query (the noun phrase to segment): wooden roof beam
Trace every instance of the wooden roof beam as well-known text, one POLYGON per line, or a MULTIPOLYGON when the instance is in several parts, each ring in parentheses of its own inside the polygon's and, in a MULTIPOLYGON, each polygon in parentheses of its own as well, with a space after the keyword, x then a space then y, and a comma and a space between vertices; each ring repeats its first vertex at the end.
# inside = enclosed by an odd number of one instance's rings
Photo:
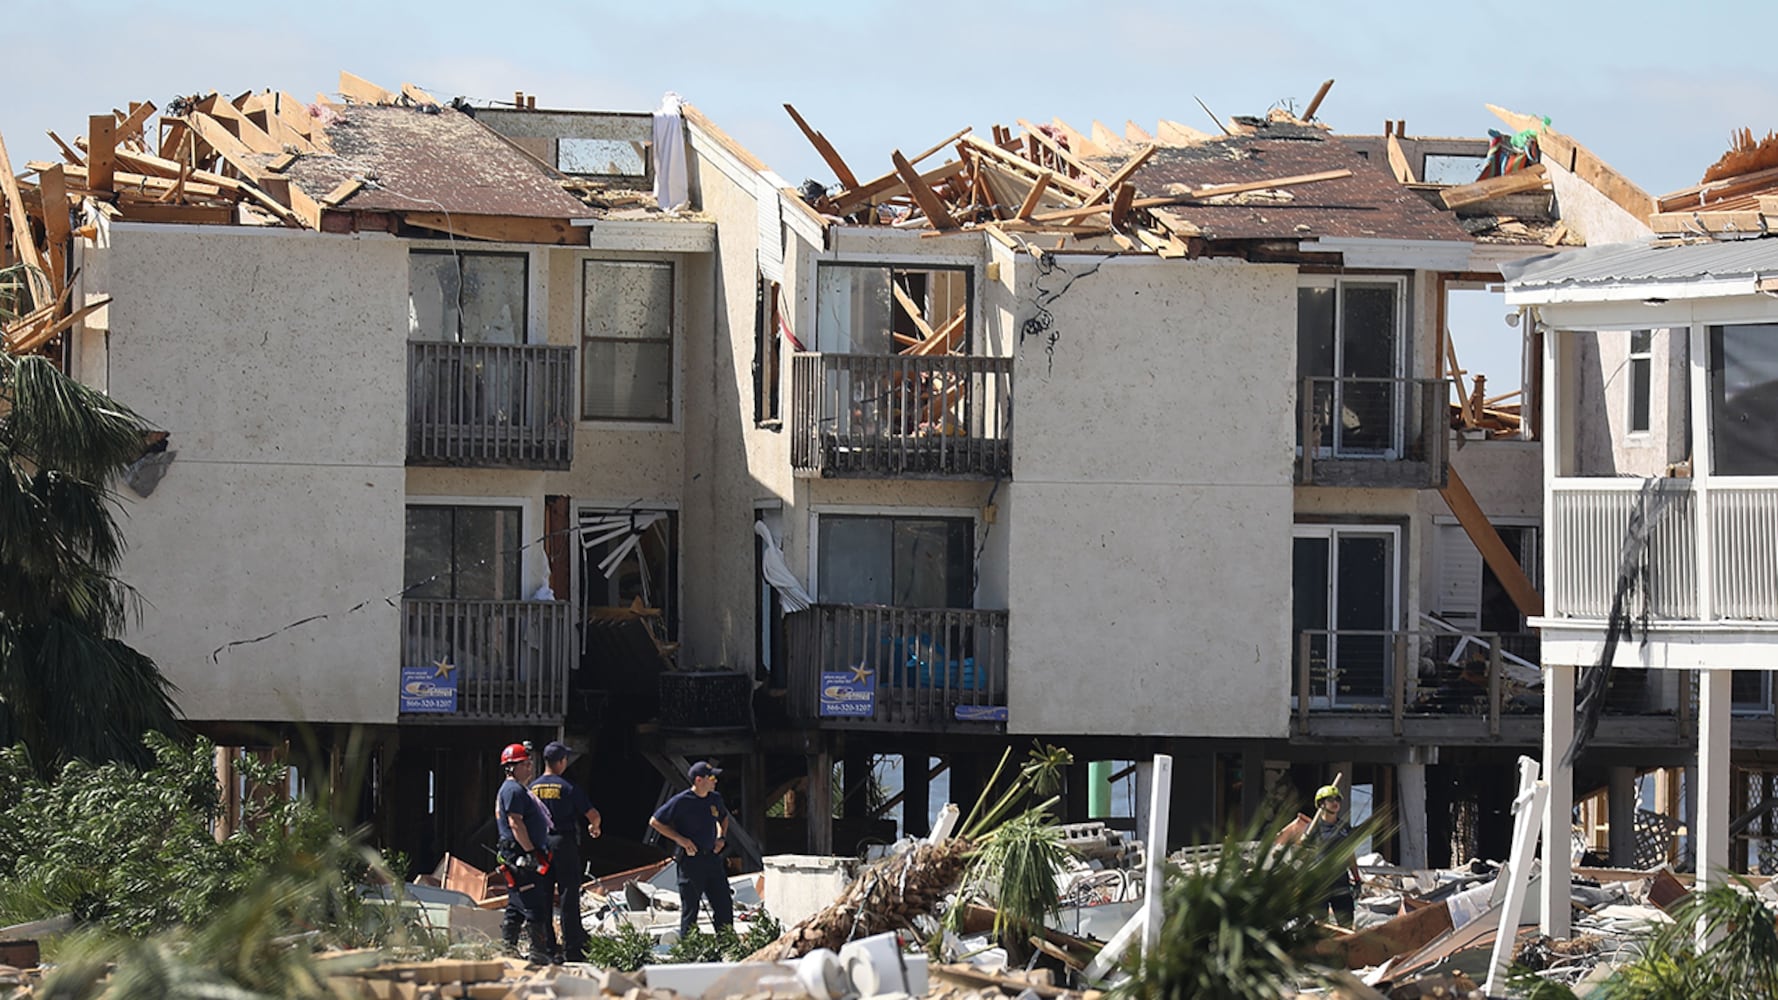
POLYGON ((1546 162, 1552 162, 1574 174, 1640 221, 1646 223, 1649 217, 1659 210, 1656 199, 1573 139, 1546 126, 1540 118, 1513 112, 1490 104, 1486 108, 1515 130, 1538 129, 1538 139, 1546 162))

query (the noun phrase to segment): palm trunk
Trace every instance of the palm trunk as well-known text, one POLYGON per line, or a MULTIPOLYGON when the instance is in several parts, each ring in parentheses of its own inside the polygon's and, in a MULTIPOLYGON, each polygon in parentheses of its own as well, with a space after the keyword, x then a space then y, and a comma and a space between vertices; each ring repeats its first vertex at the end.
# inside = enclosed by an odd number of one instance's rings
POLYGON ((838 951, 847 941, 911 927, 916 914, 928 913, 959 884, 971 846, 967 841, 953 839, 937 846, 921 842, 909 852, 872 864, 851 883, 837 901, 786 931, 780 938, 749 956, 749 961, 775 961, 798 957, 820 948, 838 951))

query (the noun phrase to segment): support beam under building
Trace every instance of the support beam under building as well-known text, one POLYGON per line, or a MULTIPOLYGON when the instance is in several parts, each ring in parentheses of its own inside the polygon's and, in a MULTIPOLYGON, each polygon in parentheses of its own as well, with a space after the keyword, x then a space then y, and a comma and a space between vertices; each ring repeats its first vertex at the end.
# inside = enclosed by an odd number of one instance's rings
POLYGON ((1635 835, 1636 799, 1636 771, 1634 767, 1615 766, 1609 769, 1608 790, 1609 855, 1612 866, 1623 868, 1636 867, 1637 840, 1635 835))
POLYGON ((832 785, 833 763, 832 753, 824 741, 818 750, 807 756, 809 773, 807 801, 807 849, 810 854, 821 856, 831 855, 833 850, 833 818, 832 785))
POLYGON ((1401 854, 1397 864, 1410 869, 1424 869, 1429 867, 1427 831, 1426 784, 1426 765, 1421 763, 1403 763, 1395 766, 1399 798, 1399 829, 1398 836, 1401 854))
POLYGON ((1730 738, 1731 710, 1731 672, 1727 670, 1703 670, 1700 679, 1697 805, 1695 836, 1697 886, 1701 888, 1724 882, 1728 875, 1729 853, 1729 825, 1732 817, 1730 738))
POLYGON ((1545 706, 1543 717, 1543 771, 1549 790, 1542 831, 1543 861, 1540 901, 1542 910, 1541 932, 1553 938, 1566 939, 1571 935, 1571 857, 1573 798, 1573 768, 1562 761, 1573 739, 1574 725, 1576 666, 1548 664, 1543 667, 1545 706))

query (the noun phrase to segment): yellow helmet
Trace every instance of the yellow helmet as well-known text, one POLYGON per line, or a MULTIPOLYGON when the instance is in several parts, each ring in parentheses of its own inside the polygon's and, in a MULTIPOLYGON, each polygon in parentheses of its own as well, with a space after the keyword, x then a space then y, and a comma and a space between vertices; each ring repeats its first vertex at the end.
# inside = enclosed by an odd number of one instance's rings
POLYGON ((1316 791, 1314 798, 1314 802, 1318 806, 1324 801, 1328 799, 1343 799, 1343 795, 1337 786, 1332 784, 1323 786, 1316 791))

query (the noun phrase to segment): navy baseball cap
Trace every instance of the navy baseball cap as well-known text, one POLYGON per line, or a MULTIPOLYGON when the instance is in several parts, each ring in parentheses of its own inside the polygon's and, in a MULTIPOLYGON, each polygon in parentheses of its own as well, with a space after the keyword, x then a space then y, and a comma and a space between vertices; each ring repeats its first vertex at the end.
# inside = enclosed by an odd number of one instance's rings
POLYGON ((707 761, 699 761, 690 766, 688 773, 691 778, 714 777, 721 774, 722 770, 707 761))
POLYGON ((547 761, 555 761, 565 759, 571 754, 570 748, 558 741, 552 741, 546 745, 543 751, 543 758, 547 761))

